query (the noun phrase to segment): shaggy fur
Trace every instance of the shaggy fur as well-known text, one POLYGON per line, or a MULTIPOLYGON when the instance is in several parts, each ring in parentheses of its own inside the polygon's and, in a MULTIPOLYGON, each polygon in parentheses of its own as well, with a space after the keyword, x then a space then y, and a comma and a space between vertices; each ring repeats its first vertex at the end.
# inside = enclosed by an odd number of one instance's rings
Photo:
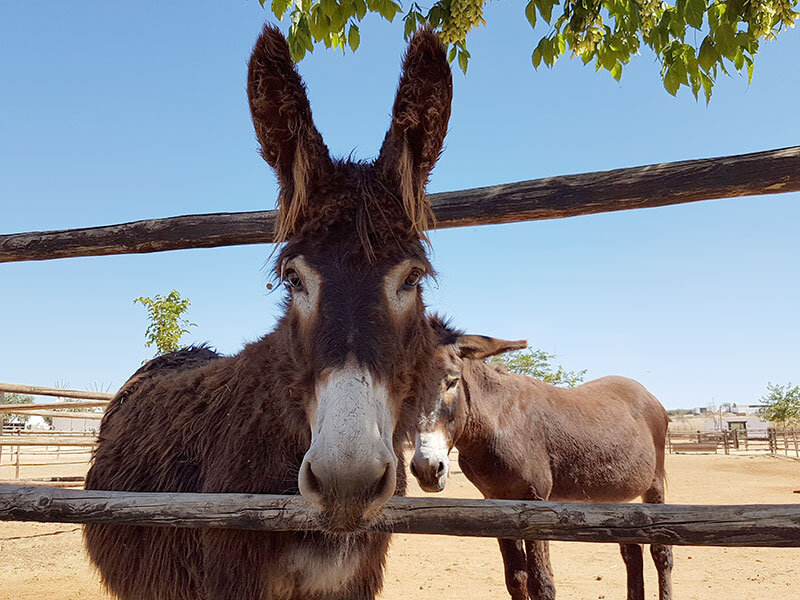
MULTIPOLYGON (((480 336, 465 336, 434 316, 433 323, 441 344, 435 360, 439 381, 452 383, 458 377, 457 389, 444 401, 446 386, 443 382, 439 393, 422 400, 420 431, 444 430, 449 448, 458 447, 461 471, 487 498, 587 502, 626 502, 639 497, 650 503, 664 503, 664 449, 669 419, 662 405, 640 383, 621 377, 604 377, 567 390, 527 376, 508 373, 485 362, 465 357, 478 353, 461 340, 480 340, 480 336)), ((547 542, 500 539, 500 547, 504 560, 507 588, 514 600, 551 600, 555 595, 547 542)), ((628 572, 628 600, 644 600, 641 545, 621 545, 628 572)), ((671 599, 672 547, 653 544, 650 549, 659 575, 660 600, 671 599)), ((424 488, 434 489, 435 472, 411 466, 424 488)), ((481 356, 502 353, 516 344, 485 338, 493 349, 481 356)))
MULTIPOLYGON (((309 411, 320 376, 354 358, 385 385, 398 418, 393 440, 398 461, 396 494, 405 493, 405 472, 400 447, 414 423, 413 398, 430 393, 436 336, 425 316, 420 287, 416 286, 413 307, 400 318, 392 314, 381 288, 386 272, 411 259, 428 266, 418 215, 430 208, 422 195, 411 208, 403 199, 403 185, 393 172, 407 168, 394 162, 396 151, 408 153, 412 180, 425 182, 444 141, 451 94, 450 70, 442 46, 432 31, 418 31, 408 49, 396 103, 405 113, 393 116, 389 147, 374 164, 331 160, 313 121, 302 81, 290 61, 287 44, 277 28, 266 26, 254 49, 249 67, 248 92, 253 120, 264 158, 275 169, 281 188, 279 238, 287 240, 274 267, 280 277, 287 260, 300 256, 322 277, 319 306, 313 322, 303 322, 288 290, 284 313, 274 331, 230 357, 221 357, 205 348, 192 348, 156 359, 138 371, 117 394, 104 416, 94 461, 86 480, 87 489, 140 491, 298 493, 298 470, 310 443, 309 411)), ((109 591, 125 600, 208 600, 371 599, 380 591, 388 534, 351 532, 362 526, 348 507, 333 507, 319 518, 324 532, 282 533, 86 525, 85 544, 109 591)))

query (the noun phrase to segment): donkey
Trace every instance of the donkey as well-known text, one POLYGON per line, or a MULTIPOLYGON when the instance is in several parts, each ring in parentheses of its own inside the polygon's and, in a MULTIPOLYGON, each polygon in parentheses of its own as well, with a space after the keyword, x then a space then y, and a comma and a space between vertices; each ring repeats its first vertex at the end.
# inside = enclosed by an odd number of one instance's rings
MULTIPOLYGON (((640 384, 624 377, 606 377, 566 390, 523 375, 512 374, 482 361, 487 357, 526 347, 527 343, 463 334, 434 317, 432 321, 438 331, 440 342, 434 364, 440 389, 430 397, 420 397, 421 409, 411 470, 425 492, 443 491, 449 471, 449 454, 453 446, 458 447, 460 469, 486 498, 588 502, 626 502, 641 496, 646 503, 664 503, 664 448, 669 419, 661 403, 640 384)), ((513 600, 553 600, 555 593, 547 541, 499 539, 507 588, 513 600)), ((627 572, 627 600, 644 600, 642 547, 636 544, 620 545, 627 572)), ((660 600, 671 599, 672 546, 653 545, 650 550, 658 572, 660 600)))
POLYGON ((113 399, 104 417, 85 488, 99 490, 302 494, 314 509, 320 531, 271 533, 220 529, 175 529, 93 524, 85 527, 85 544, 109 591, 123 600, 212 600, 373 599, 381 588, 389 534, 363 531, 391 496, 405 492, 405 467, 400 449, 414 427, 415 398, 430 393, 430 371, 438 340, 425 314, 420 283, 432 271, 425 245, 431 210, 425 193, 428 177, 441 152, 450 113, 453 79, 443 47, 433 32, 423 29, 414 35, 404 59, 389 130, 374 163, 333 160, 313 122, 304 85, 292 63, 287 43, 277 28, 266 25, 249 60, 247 93, 262 156, 276 172, 280 187, 276 239, 285 241, 273 270, 286 287, 284 312, 273 331, 232 357, 221 357, 206 349, 187 349, 137 371, 113 399))

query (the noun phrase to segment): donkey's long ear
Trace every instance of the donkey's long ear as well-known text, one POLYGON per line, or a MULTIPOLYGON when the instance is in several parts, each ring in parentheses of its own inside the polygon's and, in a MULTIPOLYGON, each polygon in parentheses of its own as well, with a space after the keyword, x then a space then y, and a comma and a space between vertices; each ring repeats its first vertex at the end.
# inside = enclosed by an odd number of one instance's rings
POLYGON ((448 125, 451 108, 452 92, 452 75, 444 47, 434 32, 428 28, 417 31, 411 41, 403 62, 403 70, 394 104, 391 126, 386 136, 376 163, 383 174, 398 185, 401 191, 404 207, 415 231, 423 237, 433 213, 424 193, 428 178, 441 152, 448 125))
POLYGON ((277 27, 266 24, 253 49, 248 67, 248 84, 247 89, 251 113, 257 137, 261 145, 261 154, 276 172, 281 188, 278 200, 280 213, 276 230, 276 240, 283 242, 295 228, 296 222, 308 203, 309 178, 314 174, 318 177, 324 174, 331 164, 329 152, 313 122, 310 106, 304 85, 292 62, 287 42, 277 27))
POLYGON ((526 348, 528 345, 526 340, 511 341, 476 335, 460 335, 454 344, 460 358, 482 359, 507 352, 526 348))

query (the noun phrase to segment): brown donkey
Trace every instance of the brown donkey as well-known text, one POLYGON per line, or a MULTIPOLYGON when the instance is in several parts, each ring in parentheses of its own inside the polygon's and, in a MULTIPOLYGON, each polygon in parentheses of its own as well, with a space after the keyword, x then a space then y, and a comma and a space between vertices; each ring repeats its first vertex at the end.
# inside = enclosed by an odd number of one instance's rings
MULTIPOLYGON (((605 377, 567 390, 527 376, 512 374, 483 362, 486 357, 526 347, 526 343, 462 334, 433 318, 441 343, 434 362, 440 389, 432 395, 423 398, 411 470, 425 491, 436 492, 444 489, 449 470, 448 454, 454 445, 459 449, 459 464, 465 475, 487 498, 589 502, 626 502, 641 496, 647 503, 664 503, 664 451, 668 418, 662 405, 640 383, 621 377, 605 377)), ((508 590, 514 600, 552 600, 555 594, 547 541, 499 539, 508 590)), ((642 546, 624 543, 621 548, 627 571, 628 600, 644 600, 642 546)), ((658 573, 660 600, 671 599, 672 547, 652 544, 651 551, 658 573)))
POLYGON ((231 357, 219 357, 206 349, 189 349, 155 360, 135 374, 114 398, 102 422, 99 442, 87 480, 87 489, 139 491, 301 493, 317 511, 321 532, 286 533, 86 525, 84 541, 109 590, 123 600, 209 600, 372 599, 380 589, 389 534, 360 532, 392 495, 405 493, 404 467, 399 449, 415 424, 414 399, 426 393, 438 338, 424 312, 420 283, 431 270, 423 244, 430 211, 424 191, 429 174, 440 153, 448 122, 452 92, 451 70, 437 36, 425 29, 415 35, 406 54, 390 126, 377 160, 370 163, 332 160, 312 119, 304 85, 292 64, 287 43, 277 28, 267 26, 255 45, 249 65, 247 88, 254 125, 264 158, 274 168, 280 183, 278 237, 286 242, 276 259, 275 272, 286 286, 285 312, 272 332, 231 357))

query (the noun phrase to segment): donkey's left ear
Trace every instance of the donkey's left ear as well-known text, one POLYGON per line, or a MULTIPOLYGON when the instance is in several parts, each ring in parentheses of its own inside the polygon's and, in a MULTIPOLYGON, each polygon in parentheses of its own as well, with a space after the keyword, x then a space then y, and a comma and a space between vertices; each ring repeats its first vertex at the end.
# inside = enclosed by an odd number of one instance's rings
POLYGON ((457 339, 454 345, 458 354, 461 358, 482 359, 492 356, 526 348, 528 345, 526 340, 512 341, 504 340, 485 336, 473 335, 461 335, 457 339))
POLYGON ((442 150, 451 110, 452 90, 452 75, 444 47, 435 33, 429 29, 420 29, 415 34, 410 43, 403 62, 403 69, 394 104, 391 125, 384 141, 376 164, 384 176, 398 185, 402 195, 405 210, 415 230, 424 235, 430 209, 425 193, 428 177, 442 150))

